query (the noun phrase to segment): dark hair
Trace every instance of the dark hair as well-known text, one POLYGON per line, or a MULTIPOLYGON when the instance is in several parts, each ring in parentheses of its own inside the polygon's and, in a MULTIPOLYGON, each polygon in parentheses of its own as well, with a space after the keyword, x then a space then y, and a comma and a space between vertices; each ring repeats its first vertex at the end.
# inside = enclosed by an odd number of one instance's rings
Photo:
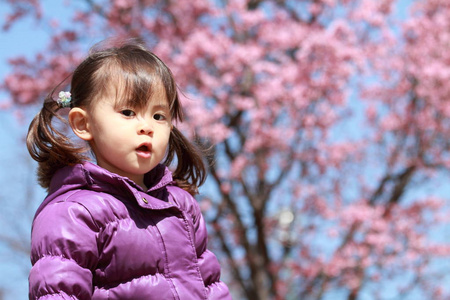
MULTIPOLYGON (((182 122, 183 115, 176 84, 170 70, 156 55, 149 51, 141 41, 133 39, 111 45, 111 41, 104 42, 92 48, 90 54, 74 71, 71 81, 71 107, 89 107, 94 99, 106 93, 111 81, 118 78, 124 83, 122 99, 121 100, 134 107, 144 107, 150 98, 156 84, 162 83, 165 90, 171 113, 172 120, 182 122)), ((65 121, 58 113, 60 107, 57 102, 53 100, 54 89, 47 97, 40 112, 35 116, 30 125, 27 137, 27 147, 33 159, 39 163, 38 170, 38 180, 41 186, 48 189, 52 177, 56 170, 67 165, 73 165, 88 159, 85 147, 76 147, 67 136, 56 128, 52 121, 53 117, 65 121)), ((195 195, 198 187, 205 181, 206 171, 201 150, 191 142, 174 126, 170 135, 167 155, 164 164, 168 167, 177 157, 177 165, 173 175, 177 185, 195 195)))

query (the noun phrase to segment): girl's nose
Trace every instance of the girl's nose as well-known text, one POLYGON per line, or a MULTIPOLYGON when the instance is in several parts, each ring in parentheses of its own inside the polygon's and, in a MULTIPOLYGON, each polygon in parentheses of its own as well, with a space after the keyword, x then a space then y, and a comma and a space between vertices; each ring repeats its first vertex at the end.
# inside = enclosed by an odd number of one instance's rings
POLYGON ((151 125, 147 122, 143 122, 139 128, 138 131, 139 134, 147 135, 151 135, 153 133, 153 129, 151 125))

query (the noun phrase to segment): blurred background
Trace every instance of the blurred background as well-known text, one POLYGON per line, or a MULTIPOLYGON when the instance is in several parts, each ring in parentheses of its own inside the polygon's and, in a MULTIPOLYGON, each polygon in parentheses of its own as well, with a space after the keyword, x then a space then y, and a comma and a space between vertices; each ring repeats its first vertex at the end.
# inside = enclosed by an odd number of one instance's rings
POLYGON ((186 121, 179 125, 187 135, 210 148, 208 180, 197 197, 207 221, 210 235, 209 246, 218 256, 223 269, 222 279, 228 284, 235 299, 449 299, 450 235, 449 223, 450 175, 450 3, 445 0, 156 0, 63 0, 2 0, 0 4, 1 21, 0 44, 0 299, 24 299, 28 298, 29 242, 33 214, 47 193, 36 183, 36 166, 27 153, 25 139, 28 125, 49 92, 73 71, 94 44, 111 37, 141 37, 172 70, 183 94, 186 121))

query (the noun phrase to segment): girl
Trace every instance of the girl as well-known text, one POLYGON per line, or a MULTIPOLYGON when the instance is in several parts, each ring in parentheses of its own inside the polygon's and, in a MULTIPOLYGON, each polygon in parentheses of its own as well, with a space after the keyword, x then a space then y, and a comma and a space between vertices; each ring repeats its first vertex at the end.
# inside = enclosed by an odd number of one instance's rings
POLYGON ((38 173, 39 183, 50 192, 36 213, 32 228, 31 247, 32 268, 29 277, 29 299, 230 299, 228 288, 220 279, 220 266, 214 254, 207 250, 207 234, 205 224, 198 205, 192 196, 205 178, 205 168, 201 155, 174 125, 174 121, 181 121, 182 113, 175 82, 167 66, 140 42, 131 41, 105 49, 95 50, 77 67, 72 77, 70 93, 60 91, 58 101, 53 101, 51 94, 45 101, 42 109, 31 123, 27 139, 27 146, 32 157, 39 162, 38 173), (74 146, 52 121, 53 116, 61 119, 57 112, 62 107, 70 107, 68 121, 75 135, 88 143, 96 160, 96 164, 86 161, 85 149, 74 146), (173 176, 167 167, 176 158, 177 165, 173 176))

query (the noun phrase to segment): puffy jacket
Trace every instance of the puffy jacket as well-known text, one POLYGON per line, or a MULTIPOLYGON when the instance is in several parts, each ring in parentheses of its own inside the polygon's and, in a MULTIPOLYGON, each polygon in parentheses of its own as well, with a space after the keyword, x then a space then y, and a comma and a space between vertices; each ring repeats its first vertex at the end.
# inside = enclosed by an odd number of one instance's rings
POLYGON ((49 194, 37 211, 33 224, 31 243, 31 257, 32 267, 29 277, 29 299, 219 299, 231 299, 227 286, 220 279, 220 266, 214 254, 207 249, 207 231, 198 204, 190 194, 175 186, 170 171, 161 164, 145 176, 145 182, 150 189, 145 191, 128 179, 112 173, 94 164, 87 162, 59 170, 52 179, 49 194))

